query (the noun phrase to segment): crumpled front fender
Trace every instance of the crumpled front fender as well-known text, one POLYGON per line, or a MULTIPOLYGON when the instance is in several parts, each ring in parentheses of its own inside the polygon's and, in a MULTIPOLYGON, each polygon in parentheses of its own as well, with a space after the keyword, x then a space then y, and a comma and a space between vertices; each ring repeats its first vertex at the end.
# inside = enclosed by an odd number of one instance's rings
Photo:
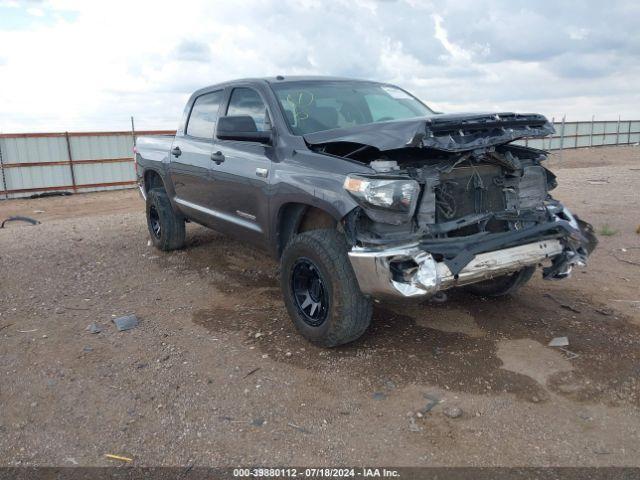
POLYGON ((565 248, 562 254, 554 258, 551 265, 543 269, 543 278, 549 280, 560 280, 569 277, 574 266, 582 266, 586 265, 587 259, 595 249, 598 243, 593 226, 572 213, 565 207, 560 205, 561 209, 555 214, 559 221, 566 221, 572 226, 572 231, 564 239, 565 248))

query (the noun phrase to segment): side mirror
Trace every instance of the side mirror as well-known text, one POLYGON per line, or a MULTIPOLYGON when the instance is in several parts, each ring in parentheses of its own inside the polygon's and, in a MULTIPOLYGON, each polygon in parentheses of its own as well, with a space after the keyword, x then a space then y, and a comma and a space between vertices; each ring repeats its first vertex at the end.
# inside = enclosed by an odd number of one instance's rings
POLYGON ((229 140, 246 141, 264 143, 270 143, 272 138, 272 131, 258 131, 255 122, 251 116, 247 115, 238 115, 236 116, 223 116, 218 119, 216 135, 218 139, 225 140, 229 140))

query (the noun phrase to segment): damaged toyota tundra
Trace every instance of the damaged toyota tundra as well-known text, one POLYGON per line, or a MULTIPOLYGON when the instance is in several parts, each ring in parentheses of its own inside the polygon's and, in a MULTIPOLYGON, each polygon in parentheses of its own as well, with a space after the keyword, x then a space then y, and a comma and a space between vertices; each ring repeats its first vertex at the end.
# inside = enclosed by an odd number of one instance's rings
POLYGON ((201 89, 190 97, 175 135, 138 137, 135 156, 140 191, 146 202, 147 222, 152 243, 163 251, 185 247, 185 223, 194 222, 235 237, 269 253, 280 262, 280 282, 286 307, 298 331, 312 342, 329 347, 353 341, 365 332, 371 321, 373 300, 444 298, 446 289, 461 288, 483 297, 513 294, 539 270, 545 280, 567 279, 575 266, 584 266, 597 241, 592 228, 548 193, 556 187, 556 177, 543 165, 548 153, 515 141, 545 137, 555 132, 551 123, 540 114, 492 113, 450 114, 436 113, 407 91, 390 84, 325 77, 280 77, 237 80, 201 89))

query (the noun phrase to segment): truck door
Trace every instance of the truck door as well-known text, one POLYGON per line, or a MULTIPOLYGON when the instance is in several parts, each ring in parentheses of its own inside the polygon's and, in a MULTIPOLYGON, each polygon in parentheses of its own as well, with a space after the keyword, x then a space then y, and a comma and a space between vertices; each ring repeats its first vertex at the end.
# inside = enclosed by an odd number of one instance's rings
POLYGON ((210 200, 210 190, 215 187, 212 183, 211 169, 213 164, 211 157, 213 145, 213 138, 219 109, 224 96, 224 89, 205 93, 197 97, 194 101, 187 119, 183 132, 177 132, 170 154, 169 172, 175 191, 175 201, 188 216, 202 224, 215 228, 219 227, 217 219, 208 212, 208 204, 210 200))
MULTIPOLYGON (((229 140, 214 139, 212 175, 215 187, 210 190, 210 204, 214 205, 226 222, 225 232, 253 243, 259 246, 265 246, 268 233, 268 197, 267 193, 271 163, 270 157, 273 153, 273 147, 257 142, 229 140)), ((258 131, 271 131, 271 122, 266 104, 256 89, 245 87, 236 87, 232 89, 226 110, 222 115, 248 115, 252 117, 258 131)))

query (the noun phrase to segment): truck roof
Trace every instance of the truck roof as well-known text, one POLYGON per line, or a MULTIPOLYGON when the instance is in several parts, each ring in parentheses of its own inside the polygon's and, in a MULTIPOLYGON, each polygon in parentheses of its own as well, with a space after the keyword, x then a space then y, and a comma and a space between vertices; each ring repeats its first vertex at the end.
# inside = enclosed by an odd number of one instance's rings
POLYGON ((318 75, 314 76, 282 76, 281 75, 274 77, 266 77, 244 78, 231 80, 207 86, 195 91, 194 96, 206 90, 210 90, 211 88, 224 87, 239 83, 266 83, 271 84, 304 81, 345 81, 368 82, 373 82, 369 80, 332 76, 322 76, 318 75))

